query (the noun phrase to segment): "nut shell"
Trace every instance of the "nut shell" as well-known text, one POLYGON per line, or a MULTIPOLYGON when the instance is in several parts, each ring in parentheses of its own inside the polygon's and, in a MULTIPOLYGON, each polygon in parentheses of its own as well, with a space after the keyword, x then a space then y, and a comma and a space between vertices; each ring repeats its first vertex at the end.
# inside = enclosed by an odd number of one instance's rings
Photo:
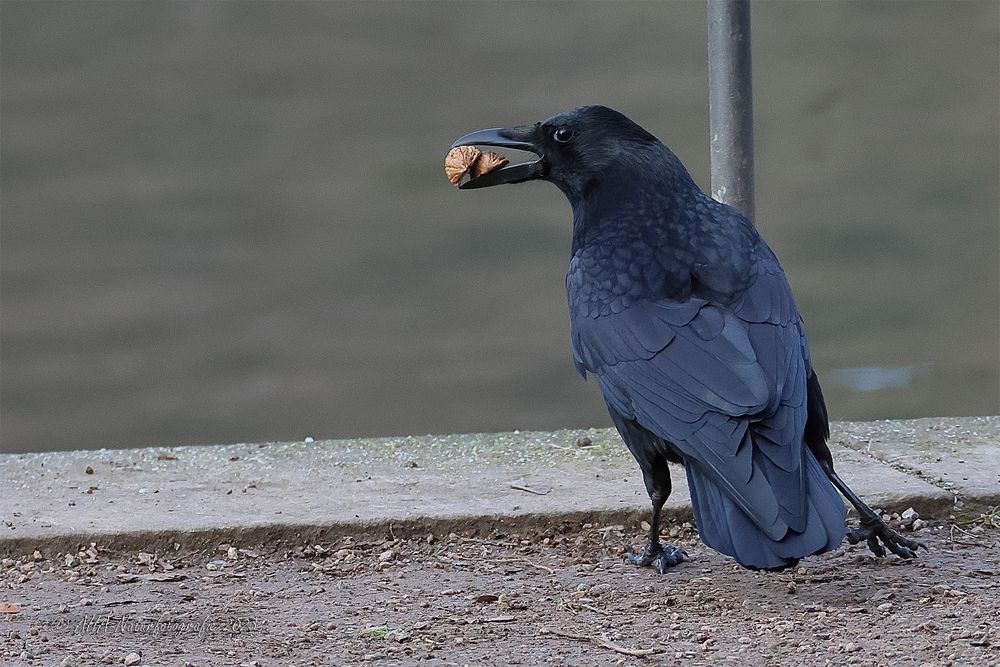
POLYGON ((475 178, 500 168, 508 164, 509 160, 502 155, 494 152, 485 152, 472 164, 471 171, 472 178, 475 178))
POLYGON ((458 146, 450 150, 445 159, 444 166, 445 173, 450 182, 457 187, 466 173, 469 173, 482 155, 482 152, 477 148, 473 146, 458 146))

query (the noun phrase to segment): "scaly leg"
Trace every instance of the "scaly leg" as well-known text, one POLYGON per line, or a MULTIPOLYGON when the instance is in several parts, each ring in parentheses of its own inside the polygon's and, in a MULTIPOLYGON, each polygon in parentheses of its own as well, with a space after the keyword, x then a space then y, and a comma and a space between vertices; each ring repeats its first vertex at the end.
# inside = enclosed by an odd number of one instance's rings
POLYGON ((826 460, 820 460, 821 466, 833 484, 847 499, 859 513, 860 526, 850 531, 847 536, 849 543, 854 544, 866 540, 869 548, 876 556, 882 557, 886 555, 886 549, 903 558, 914 558, 918 548, 928 549, 925 544, 905 537, 887 526, 885 522, 851 490, 833 469, 832 464, 826 460))
POLYGON ((687 554, 683 549, 670 545, 661 545, 659 538, 659 526, 662 507, 670 493, 671 487, 670 479, 666 460, 661 460, 648 471, 643 469, 644 480, 652 502, 652 514, 646 546, 641 553, 627 553, 624 558, 629 562, 638 566, 654 566, 662 575, 670 568, 686 560, 687 554))

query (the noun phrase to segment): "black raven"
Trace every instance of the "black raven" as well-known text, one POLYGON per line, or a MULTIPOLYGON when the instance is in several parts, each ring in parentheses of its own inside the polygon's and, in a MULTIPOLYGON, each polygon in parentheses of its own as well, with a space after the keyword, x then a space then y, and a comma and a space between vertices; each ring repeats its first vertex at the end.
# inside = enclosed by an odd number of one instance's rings
POLYGON ((847 536, 853 543, 864 539, 875 554, 885 556, 885 548, 907 559, 922 545, 893 531, 836 475, 828 446, 829 426, 821 389, 811 363, 803 324, 779 261, 742 213, 705 195, 676 156, 655 137, 616 110, 588 105, 528 126, 482 130, 461 137, 454 145, 498 146, 534 152, 539 159, 491 171, 461 185, 465 189, 540 179, 554 183, 567 196, 573 211, 572 251, 566 278, 574 364, 582 376, 595 376, 616 427, 640 466, 652 504, 651 527, 644 552, 628 555, 631 562, 663 571, 685 559, 683 550, 659 544, 659 513, 671 489, 667 462, 684 463, 699 533, 707 545, 754 569, 779 570, 795 564, 800 558, 837 548, 845 536, 845 510, 838 488, 859 512, 861 525, 847 536))

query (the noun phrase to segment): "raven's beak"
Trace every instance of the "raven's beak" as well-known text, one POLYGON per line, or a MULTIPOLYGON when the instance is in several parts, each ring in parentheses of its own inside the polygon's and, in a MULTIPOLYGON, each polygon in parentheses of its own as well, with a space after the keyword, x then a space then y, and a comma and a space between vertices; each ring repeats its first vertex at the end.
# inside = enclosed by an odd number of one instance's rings
POLYGON ((510 183, 518 183, 543 177, 545 173, 544 158, 536 142, 538 125, 509 128, 495 128, 476 131, 463 136, 453 143, 452 147, 469 145, 494 146, 532 152, 539 156, 539 160, 514 164, 488 172, 461 185, 460 189, 478 188, 510 183))

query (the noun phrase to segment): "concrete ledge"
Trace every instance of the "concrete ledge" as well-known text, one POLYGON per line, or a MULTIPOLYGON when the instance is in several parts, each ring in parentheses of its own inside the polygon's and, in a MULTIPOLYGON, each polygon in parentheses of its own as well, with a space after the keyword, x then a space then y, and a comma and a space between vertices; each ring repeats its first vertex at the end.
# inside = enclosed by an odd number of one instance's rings
MULTIPOLYGON (((223 542, 264 543, 287 539, 319 541, 332 534, 383 536, 469 529, 544 527, 566 522, 631 523, 647 517, 648 501, 637 466, 612 430, 576 430, 541 433, 526 432, 328 441, 0 455, 0 553, 26 553, 36 548, 65 549, 91 541, 115 548, 204 548, 223 542)), ((1000 463, 1000 417, 971 418, 835 424, 832 445, 841 475, 872 505, 888 511, 914 506, 924 517, 947 518, 956 498, 973 508, 997 503, 1000 463)), ((675 467, 673 492, 665 511, 673 518, 689 518, 691 509, 683 471, 675 467)))
POLYGON ((1000 503, 1000 421, 997 417, 972 417, 960 419, 921 419, 893 422, 862 422, 838 424, 835 440, 840 444, 866 454, 897 469, 954 492, 959 498, 979 506, 996 506, 1000 503))

